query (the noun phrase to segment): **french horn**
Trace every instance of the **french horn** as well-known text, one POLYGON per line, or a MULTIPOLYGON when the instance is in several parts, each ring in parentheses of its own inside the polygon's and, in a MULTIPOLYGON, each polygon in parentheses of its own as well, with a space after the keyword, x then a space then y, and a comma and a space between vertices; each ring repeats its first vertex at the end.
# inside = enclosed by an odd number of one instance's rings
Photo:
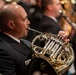
MULTIPOLYGON (((43 33, 33 29, 29 28, 29 30, 31 30, 40 34, 34 38, 32 42, 32 48, 34 52, 33 57, 34 58, 39 58, 43 60, 44 60, 50 64, 50 66, 52 66, 55 71, 57 75, 62 75, 70 66, 73 62, 74 60, 74 52, 72 48, 70 43, 66 43, 59 37, 58 36, 51 33, 43 33)), ((42 65, 43 67, 46 65, 42 65)))

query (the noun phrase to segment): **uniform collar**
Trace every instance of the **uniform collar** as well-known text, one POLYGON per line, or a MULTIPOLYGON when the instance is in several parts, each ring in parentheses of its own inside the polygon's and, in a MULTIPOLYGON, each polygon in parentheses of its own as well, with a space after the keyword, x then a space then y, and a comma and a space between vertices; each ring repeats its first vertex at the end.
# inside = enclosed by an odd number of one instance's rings
POLYGON ((56 18, 50 15, 44 15, 52 19, 56 22, 58 22, 56 18))
POLYGON ((3 33, 5 34, 16 41, 19 43, 20 43, 20 40, 13 36, 7 33, 3 33))

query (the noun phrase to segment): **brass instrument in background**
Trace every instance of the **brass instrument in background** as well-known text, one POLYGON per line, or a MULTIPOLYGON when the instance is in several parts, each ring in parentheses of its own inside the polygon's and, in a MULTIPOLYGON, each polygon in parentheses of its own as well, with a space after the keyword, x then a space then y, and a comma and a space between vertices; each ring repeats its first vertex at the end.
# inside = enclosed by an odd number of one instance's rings
POLYGON ((75 30, 76 30, 76 23, 72 22, 63 12, 62 10, 59 10, 59 12, 64 19, 68 22, 68 25, 69 23, 71 27, 75 30))
MULTIPOLYGON (((74 6, 76 2, 76 0, 60 0, 60 2, 62 6, 62 10, 65 15, 72 21, 70 22, 76 23, 76 13, 73 9, 74 6)), ((70 40, 72 35, 73 37, 73 32, 72 34, 73 29, 71 25, 69 25, 71 24, 67 22, 66 19, 65 19, 62 17, 61 16, 59 23, 61 27, 64 31, 66 31, 70 38, 70 40)))
MULTIPOLYGON (((34 52, 33 58, 39 58, 43 59, 49 63, 50 65, 51 66, 52 66, 55 71, 57 75, 62 75, 70 66, 73 62, 74 60, 74 53, 72 48, 70 44, 71 43, 66 43, 59 37, 58 36, 51 33, 42 33, 33 29, 29 28, 29 30, 39 33, 41 33, 37 36, 36 36, 32 42, 32 48, 34 52), (40 43, 44 42, 43 43, 43 44, 40 43)), ((43 66, 45 66, 44 64, 43 66)))

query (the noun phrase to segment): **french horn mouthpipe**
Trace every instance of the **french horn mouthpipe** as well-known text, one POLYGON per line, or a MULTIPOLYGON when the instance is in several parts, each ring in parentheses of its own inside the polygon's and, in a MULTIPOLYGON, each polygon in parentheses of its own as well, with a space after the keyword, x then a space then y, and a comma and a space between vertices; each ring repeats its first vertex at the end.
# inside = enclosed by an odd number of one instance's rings
POLYGON ((36 32, 40 34, 43 32, 41 32, 36 30, 29 27, 28 28, 28 29, 34 32, 36 32))

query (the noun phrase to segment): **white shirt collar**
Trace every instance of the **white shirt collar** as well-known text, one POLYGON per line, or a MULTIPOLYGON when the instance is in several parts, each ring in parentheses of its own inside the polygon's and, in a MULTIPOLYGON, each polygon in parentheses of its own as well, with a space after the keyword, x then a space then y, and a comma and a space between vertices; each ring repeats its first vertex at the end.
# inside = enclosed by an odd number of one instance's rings
POLYGON ((56 18, 50 15, 44 15, 47 16, 50 18, 51 18, 56 22, 58 22, 56 18))
POLYGON ((19 43, 20 43, 20 40, 11 35, 7 33, 3 33, 7 35, 19 43))

